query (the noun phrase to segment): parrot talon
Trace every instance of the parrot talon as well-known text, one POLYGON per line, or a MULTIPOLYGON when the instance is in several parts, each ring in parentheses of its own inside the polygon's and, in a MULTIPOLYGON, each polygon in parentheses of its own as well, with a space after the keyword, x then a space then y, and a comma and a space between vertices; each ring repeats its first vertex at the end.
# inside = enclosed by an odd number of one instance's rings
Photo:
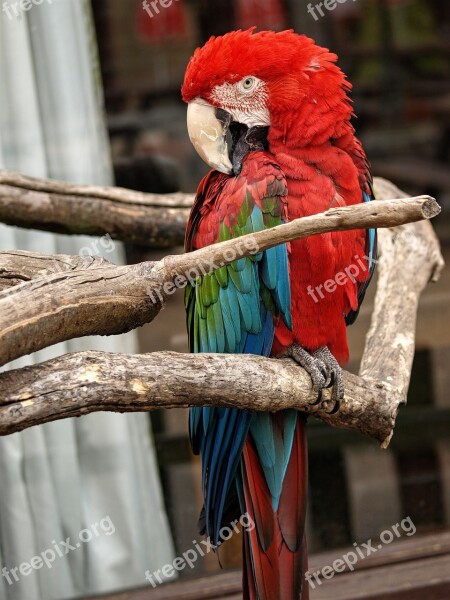
POLYGON ((337 413, 340 407, 340 401, 336 401, 334 404, 333 408, 329 411, 327 411, 327 414, 331 414, 329 415, 335 414, 337 413))
POLYGON ((327 374, 329 381, 325 387, 332 388, 332 392, 331 399, 334 404, 333 408, 329 414, 333 414, 339 410, 340 403, 344 397, 344 387, 342 369, 333 355, 327 347, 323 347, 314 352, 313 356, 323 362, 328 368, 328 372, 327 374))
POLYGON ((309 404, 312 406, 317 406, 321 404, 323 399, 323 391, 322 389, 318 391, 317 399, 313 402, 309 404))
POLYGON ((331 371, 329 382, 325 387, 328 389, 333 387, 336 380, 336 377, 334 369, 333 371, 331 371))
POLYGON ((282 356, 288 356, 292 358, 310 374, 313 390, 318 394, 317 399, 310 404, 313 406, 319 405, 322 401, 322 390, 328 388, 332 388, 331 399, 333 403, 333 408, 329 414, 334 414, 339 409, 340 403, 344 397, 344 388, 342 370, 339 364, 333 355, 327 347, 320 348, 311 354, 307 350, 296 344, 292 344, 282 356))
POLYGON ((321 360, 313 356, 303 348, 296 344, 292 344, 287 350, 286 355, 290 357, 307 371, 311 378, 313 390, 318 394, 317 400, 310 404, 314 405, 319 405, 322 400, 322 391, 327 381, 327 373, 328 375, 327 365, 321 360))

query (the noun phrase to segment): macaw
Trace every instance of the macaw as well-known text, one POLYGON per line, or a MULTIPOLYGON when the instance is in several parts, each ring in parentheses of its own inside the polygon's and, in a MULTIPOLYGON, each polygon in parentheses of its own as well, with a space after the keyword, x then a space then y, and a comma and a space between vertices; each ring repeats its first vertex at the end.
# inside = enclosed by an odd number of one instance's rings
MULTIPOLYGON (((188 106, 188 133, 198 153, 212 169, 201 181, 187 227, 186 252, 336 207, 352 205, 373 199, 372 182, 368 161, 351 125, 352 108, 347 93, 351 87, 336 64, 337 57, 308 38, 290 31, 277 32, 249 29, 211 38, 189 61, 181 93, 188 106)), ((191 352, 247 353, 265 356, 290 356, 308 372, 319 398, 324 387, 331 387, 335 407, 343 397, 342 364, 348 360, 346 325, 354 322, 375 266, 376 236, 374 230, 356 230, 312 236, 245 257, 198 278, 187 286, 185 300, 191 352)), ((190 437, 194 452, 201 455, 204 505, 199 527, 217 546, 221 526, 229 525, 233 517, 246 513, 256 527, 244 531, 243 548, 244 571, 243 580, 244 598, 264 600, 308 599, 305 523, 307 492, 307 458, 305 416, 294 409, 271 414, 231 408, 199 407, 190 409, 190 437)))

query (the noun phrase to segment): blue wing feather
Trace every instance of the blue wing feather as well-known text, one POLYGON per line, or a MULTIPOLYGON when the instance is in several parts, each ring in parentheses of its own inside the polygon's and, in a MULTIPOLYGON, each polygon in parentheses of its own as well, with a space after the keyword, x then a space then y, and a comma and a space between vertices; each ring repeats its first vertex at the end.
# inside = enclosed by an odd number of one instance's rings
MULTIPOLYGON (((278 313, 287 325, 291 326, 289 277, 286 245, 282 245, 250 257, 238 259, 226 268, 227 278, 222 272, 213 283, 204 281, 208 277, 215 277, 214 273, 196 282, 187 293, 188 327, 191 351, 243 353, 269 356, 274 336, 274 318, 278 313), (268 299, 261 291, 263 285, 267 289, 268 299), (198 288, 206 284, 205 288, 200 292, 198 288)), ((249 432, 258 436, 260 452, 264 454, 264 469, 268 479, 274 502, 278 501, 285 469, 286 457, 290 455, 293 434, 289 427, 284 433, 273 427, 270 416, 251 413, 245 410, 207 407, 190 409, 190 434, 194 451, 202 455, 203 474, 202 479, 205 502, 205 528, 213 543, 217 543, 224 510, 230 489, 234 484, 245 441, 249 432), (284 440, 290 442, 290 447, 286 449, 284 440)), ((258 231, 266 228, 261 207, 255 202, 244 224, 240 216, 240 232, 258 231)), ((220 230, 222 234, 230 237, 222 223, 220 230)), ((254 197, 250 193, 245 195, 247 204, 254 197)), ((194 222, 198 224, 200 217, 195 217, 194 222)), ((192 239, 193 233, 189 232, 188 238, 192 239)), ((220 197, 215 199, 216 203, 220 202, 220 197)))

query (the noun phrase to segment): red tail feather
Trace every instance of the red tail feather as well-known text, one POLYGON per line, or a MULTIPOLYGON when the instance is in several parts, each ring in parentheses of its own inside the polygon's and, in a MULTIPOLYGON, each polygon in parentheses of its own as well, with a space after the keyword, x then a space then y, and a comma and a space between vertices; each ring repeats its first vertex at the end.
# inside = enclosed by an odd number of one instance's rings
POLYGON ((305 420, 299 413, 291 454, 283 484, 278 510, 274 511, 270 493, 251 436, 248 437, 244 449, 243 488, 245 509, 255 524, 253 531, 245 532, 244 549, 244 567, 243 584, 245 600, 308 600, 308 586, 304 581, 304 574, 307 569, 306 544, 304 532, 307 494, 307 456, 305 420))

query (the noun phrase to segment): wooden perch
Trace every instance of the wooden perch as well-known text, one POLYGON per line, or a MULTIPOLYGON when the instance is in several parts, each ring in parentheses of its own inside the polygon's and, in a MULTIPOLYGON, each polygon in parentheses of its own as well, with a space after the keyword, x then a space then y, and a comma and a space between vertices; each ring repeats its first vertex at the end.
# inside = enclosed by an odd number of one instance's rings
MULTIPOLYGON (((62 418, 77 416, 101 410, 122 412, 205 405, 236 406, 258 411, 296 408, 313 414, 334 426, 355 429, 382 442, 389 437, 393 428, 391 392, 382 386, 372 385, 349 373, 345 373, 345 399, 339 412, 333 415, 327 414, 330 404, 325 400, 320 407, 311 407, 317 396, 312 392, 310 376, 290 359, 277 360, 248 355, 244 359, 241 355, 209 354, 195 355, 167 352, 133 355, 93 352, 82 352, 69 354, 38 365, 0 374, 1 395, 0 404, 0 435, 9 434, 31 426, 62 418)), ((329 390, 324 391, 324 400, 329 398, 329 390)))
POLYGON ((0 170, 0 222, 25 228, 31 228, 65 234, 106 235, 124 242, 150 247, 173 247, 183 243, 186 222, 193 200, 193 195, 179 193, 162 195, 142 193, 117 187, 83 186, 52 180, 38 179, 7 171, 0 170))
MULTIPOLYGON (((406 402, 415 348, 415 339, 417 312, 420 295, 429 282, 437 282, 444 267, 444 261, 441 254, 439 242, 430 223, 424 221, 408 226, 378 230, 380 257, 377 267, 378 273, 377 288, 370 328, 367 336, 359 372, 359 377, 366 385, 383 392, 387 400, 385 415, 388 433, 381 442, 382 447, 387 448, 392 436, 399 407, 406 402)), ((397 187, 385 180, 379 180, 377 193, 384 197, 400 193, 397 187)))
POLYGON ((398 227, 402 224, 434 216, 440 211, 434 200, 427 197, 406 200, 398 189, 383 180, 377 180, 377 197, 382 198, 400 198, 340 209, 298 220, 271 230, 225 242, 187 255, 165 257, 162 261, 118 268, 102 259, 71 257, 44 257, 17 252, 0 255, 0 280, 5 284, 23 282, 0 293, 0 356, 3 362, 61 340, 90 333, 113 333, 122 327, 126 330, 154 317, 165 299, 176 287, 173 280, 188 273, 191 268, 208 272, 216 266, 284 241, 328 231, 374 226, 396 228, 380 232, 379 282, 375 309, 366 344, 359 377, 345 373, 345 398, 337 415, 328 415, 330 395, 327 389, 321 406, 310 407, 313 397, 309 375, 288 359, 278 360, 236 355, 185 355, 166 352, 132 356, 93 352, 70 354, 51 361, 0 375, 0 435, 5 435, 37 424, 99 410, 130 411, 151 410, 155 408, 195 405, 239 406, 255 410, 277 410, 292 407, 314 414, 334 426, 355 429, 378 440, 384 448, 389 444, 399 407, 406 399, 414 348, 415 324, 418 299, 428 281, 438 279, 443 263, 437 239, 429 222, 398 227), (42 263, 46 269, 59 267, 58 273, 42 277, 42 263), (148 301, 151 293, 156 303, 148 301))

